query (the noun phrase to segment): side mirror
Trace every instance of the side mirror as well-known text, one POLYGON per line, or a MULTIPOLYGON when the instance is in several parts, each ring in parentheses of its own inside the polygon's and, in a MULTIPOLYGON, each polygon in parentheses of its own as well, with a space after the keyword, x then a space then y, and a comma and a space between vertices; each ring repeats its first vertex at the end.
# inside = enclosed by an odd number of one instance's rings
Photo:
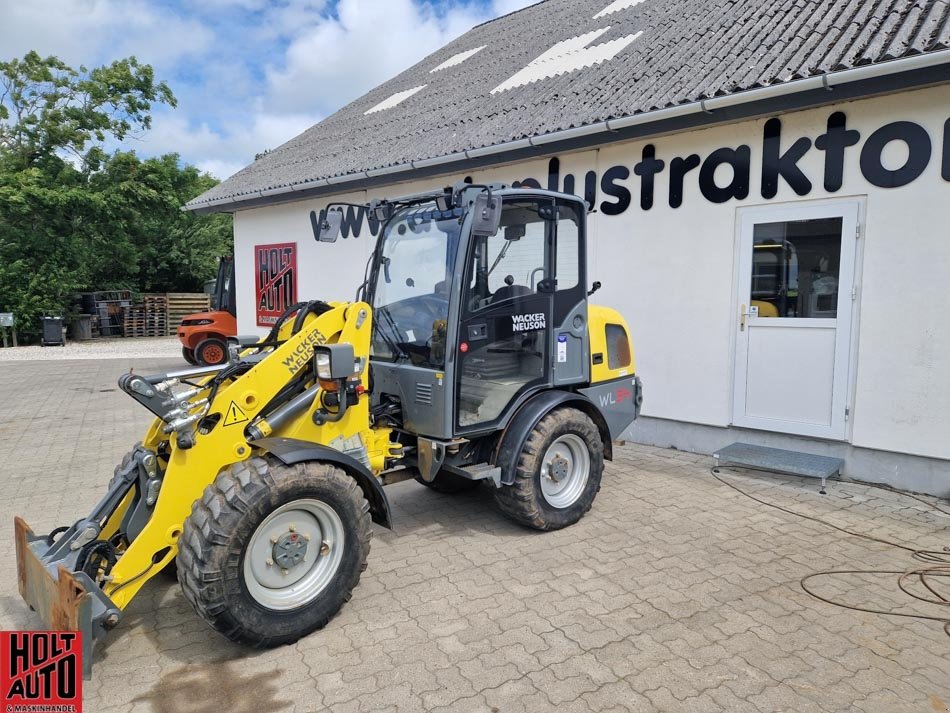
POLYGON ((319 242, 335 243, 341 232, 343 213, 339 210, 324 210, 318 223, 315 238, 319 242))
POLYGON ((501 199, 484 191, 475 198, 473 209, 472 234, 478 236, 495 236, 499 229, 501 218, 501 199))

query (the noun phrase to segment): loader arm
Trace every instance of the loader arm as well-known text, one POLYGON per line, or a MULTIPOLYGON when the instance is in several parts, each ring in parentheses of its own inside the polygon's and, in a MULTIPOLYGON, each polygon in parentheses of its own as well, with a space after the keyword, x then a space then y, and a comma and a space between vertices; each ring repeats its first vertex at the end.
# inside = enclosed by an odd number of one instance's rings
POLYGON ((381 472, 392 453, 388 429, 371 429, 367 388, 372 319, 369 304, 358 303, 330 303, 323 313, 306 315, 283 326, 275 342, 262 348, 253 347, 223 370, 219 367, 197 381, 159 376, 126 379, 124 389, 161 416, 154 419, 142 442, 118 470, 109 491, 90 516, 81 520, 57 537, 36 537, 24 523, 18 526, 18 566, 23 597, 53 629, 60 621, 83 622, 90 641, 119 622, 120 615, 147 581, 175 559, 184 523, 205 489, 226 468, 262 452, 250 442, 262 436, 281 437, 327 445, 341 451, 359 451, 363 465, 374 474, 381 472), (357 362, 352 380, 356 397, 337 420, 313 416, 325 412, 324 389, 331 387, 316 380, 311 371, 315 345, 350 343, 357 362), (77 559, 98 543, 114 549, 114 565, 98 568, 77 566, 77 559), (49 595, 59 590, 60 571, 69 573, 69 586, 85 589, 69 600, 84 607, 81 615, 62 611, 65 600, 49 595), (176 401, 171 385, 187 382, 186 400, 176 401), (301 405, 287 416, 289 400, 301 405))

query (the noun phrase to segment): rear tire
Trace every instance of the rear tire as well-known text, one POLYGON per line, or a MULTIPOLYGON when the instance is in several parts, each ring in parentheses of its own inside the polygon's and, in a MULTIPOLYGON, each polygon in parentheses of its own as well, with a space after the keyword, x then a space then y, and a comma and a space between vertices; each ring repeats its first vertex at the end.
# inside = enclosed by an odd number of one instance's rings
POLYGON ((194 366, 198 364, 195 355, 195 351, 187 348, 188 347, 182 347, 182 355, 185 361, 189 364, 194 366))
POLYGON ((478 487, 479 481, 468 479, 453 473, 444 471, 440 471, 436 476, 433 481, 429 482, 425 481, 422 476, 417 474, 414 478, 417 482, 434 491, 445 494, 453 494, 470 491, 478 487))
POLYGON ((513 484, 496 489, 494 494, 502 512, 516 522, 529 528, 546 531, 560 529, 576 523, 589 511, 600 487, 604 463, 604 448, 599 431, 590 418, 579 410, 571 408, 559 408, 546 415, 529 434, 518 457, 513 484))
POLYGON ((336 466, 314 462, 286 466, 270 458, 254 457, 223 472, 195 503, 179 540, 178 571, 183 592, 201 617, 229 639, 256 647, 270 647, 293 642, 326 625, 349 598, 367 564, 372 530, 368 504, 355 480, 336 466))
POLYGON ((228 347, 226 342, 217 338, 212 337, 204 340, 197 345, 194 352, 195 359, 199 364, 209 366, 215 366, 225 363, 228 359, 228 347))

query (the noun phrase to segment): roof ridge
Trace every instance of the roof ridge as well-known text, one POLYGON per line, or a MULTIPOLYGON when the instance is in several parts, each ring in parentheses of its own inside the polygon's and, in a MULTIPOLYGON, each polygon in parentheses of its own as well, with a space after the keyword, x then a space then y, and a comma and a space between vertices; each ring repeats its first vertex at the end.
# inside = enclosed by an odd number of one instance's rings
POLYGON ((520 13, 544 3, 546 3, 550 0, 538 0, 524 7, 499 16, 475 25, 471 29, 473 30, 477 28, 485 26, 514 15, 520 13))

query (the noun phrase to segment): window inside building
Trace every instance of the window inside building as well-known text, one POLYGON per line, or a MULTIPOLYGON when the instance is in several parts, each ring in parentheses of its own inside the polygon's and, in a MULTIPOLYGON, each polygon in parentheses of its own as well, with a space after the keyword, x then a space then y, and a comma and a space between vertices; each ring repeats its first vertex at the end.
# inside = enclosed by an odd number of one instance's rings
POLYGON ((756 224, 754 231, 751 288, 751 306, 756 309, 758 318, 835 318, 837 314, 839 273, 841 249, 842 217, 756 224))

